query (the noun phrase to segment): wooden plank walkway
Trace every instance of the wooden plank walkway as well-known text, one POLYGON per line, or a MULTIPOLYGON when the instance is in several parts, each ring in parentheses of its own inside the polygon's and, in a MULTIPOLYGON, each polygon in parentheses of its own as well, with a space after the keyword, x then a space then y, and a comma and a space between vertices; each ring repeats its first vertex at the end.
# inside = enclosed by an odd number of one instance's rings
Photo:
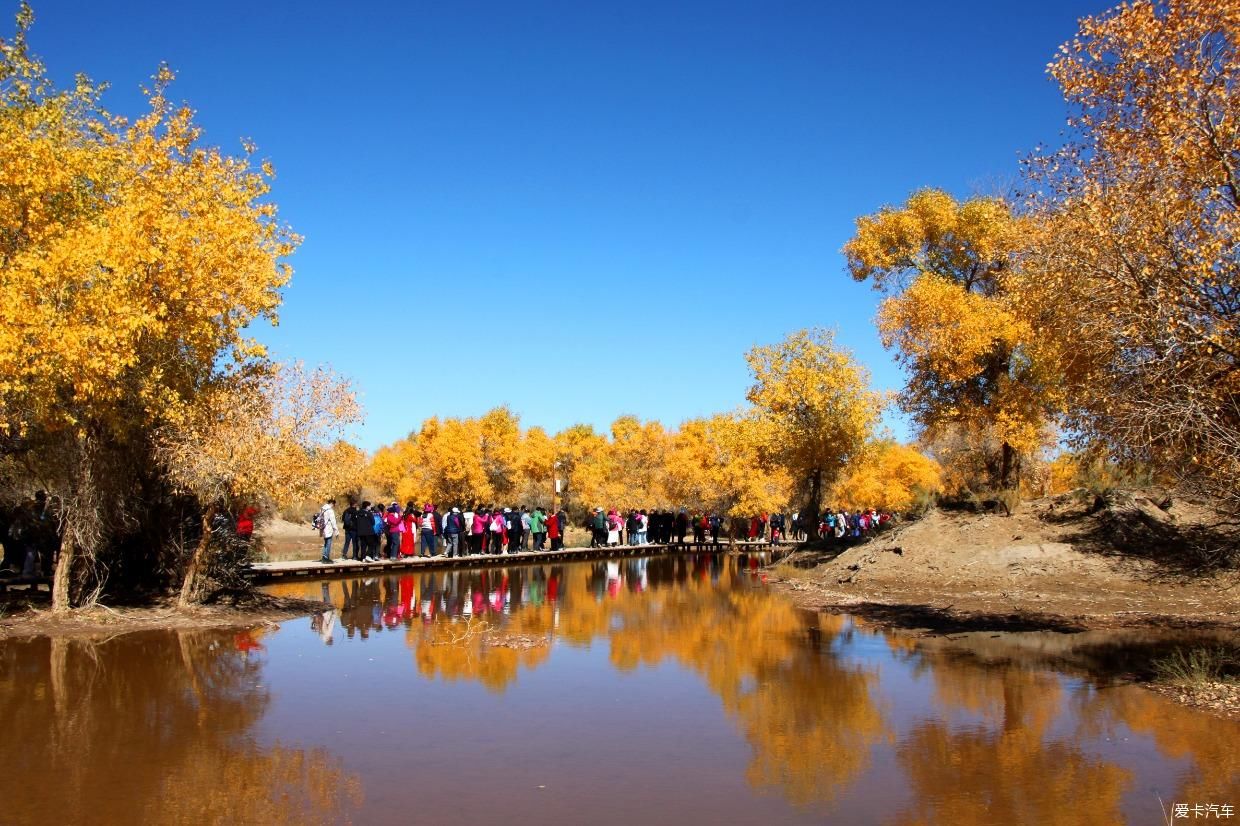
MULTIPOLYGON (((734 549, 771 549, 769 541, 744 541, 731 543, 724 541, 717 548, 708 542, 703 545, 688 544, 662 544, 628 545, 598 548, 581 547, 550 551, 526 551, 514 554, 485 554, 451 557, 440 555, 433 557, 413 557, 397 560, 382 560, 370 563, 347 560, 336 560, 331 564, 305 560, 253 563, 247 574, 257 582, 286 578, 321 578, 442 569, 510 566, 515 564, 558 563, 608 558, 662 555, 678 553, 724 553, 734 549)), ((791 549, 796 543, 782 543, 778 548, 791 549)))
POLYGON ((49 594, 51 590, 51 578, 40 575, 29 577, 22 576, 0 577, 0 594, 6 593, 10 587, 23 587, 32 592, 37 592, 41 586, 46 588, 49 594))

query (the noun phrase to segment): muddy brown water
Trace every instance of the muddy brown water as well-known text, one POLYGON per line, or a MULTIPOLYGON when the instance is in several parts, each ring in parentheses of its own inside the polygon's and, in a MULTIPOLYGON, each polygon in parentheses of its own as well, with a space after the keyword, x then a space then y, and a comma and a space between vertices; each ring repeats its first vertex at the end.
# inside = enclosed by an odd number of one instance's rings
POLYGON ((680 557, 363 578, 272 586, 279 593, 324 599, 335 608, 314 617, 243 630, 137 632, 102 641, 41 639, 0 642, 0 823, 215 823, 858 824, 1166 823, 1160 805, 1240 806, 1240 725, 1177 705, 1125 681, 1165 640, 1145 634, 976 633, 927 638, 869 627, 855 617, 801 613, 762 584, 761 555, 680 557))

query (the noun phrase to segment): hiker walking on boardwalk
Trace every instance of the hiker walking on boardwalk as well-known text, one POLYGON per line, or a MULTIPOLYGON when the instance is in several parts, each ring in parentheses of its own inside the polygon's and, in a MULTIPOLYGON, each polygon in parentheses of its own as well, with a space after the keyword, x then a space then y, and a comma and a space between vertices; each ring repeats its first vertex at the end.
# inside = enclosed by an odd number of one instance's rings
POLYGON ((320 562, 324 564, 332 564, 331 553, 333 540, 338 530, 336 518, 334 511, 335 499, 328 499, 323 505, 315 519, 315 525, 318 529, 320 535, 323 539, 323 547, 320 562))
POLYGON ((530 526, 530 530, 532 534, 534 550, 541 551, 545 549, 544 545, 547 537, 548 526, 547 525, 548 520, 545 512, 542 507, 536 507, 533 513, 529 514, 530 526))
POLYGON ((507 522, 506 515, 496 508, 492 515, 490 527, 490 554, 497 555, 504 553, 507 537, 506 533, 507 529, 507 522))
POLYGON ((510 510, 506 509, 505 517, 508 539, 508 553, 517 553, 520 551, 524 536, 524 526, 521 513, 516 507, 510 510))
POLYGON ((387 540, 385 550, 385 558, 395 561, 399 556, 401 544, 401 536, 404 530, 404 524, 401 509, 398 503, 393 501, 386 510, 383 519, 385 532, 387 540))
POLYGON ((453 507, 450 512, 443 517, 443 535, 447 557, 453 558, 462 554, 461 545, 461 536, 464 530, 464 521, 459 508, 453 507))
POLYGON ((562 549, 563 546, 561 528, 561 522, 557 514, 551 514, 546 520, 545 524, 547 533, 546 534, 550 541, 550 551, 556 551, 562 549))
POLYGON ((620 542, 620 533, 623 527, 623 521, 614 507, 607 515, 606 526, 607 533, 606 538, 606 544, 608 547, 619 546, 620 542))
POLYGON ((369 560, 371 555, 370 542, 373 538, 373 522, 370 510, 371 505, 370 501, 363 501, 356 511, 354 518, 354 528, 356 535, 354 558, 359 561, 369 560))
POLYGON ((438 515, 435 511, 434 506, 430 504, 425 504, 424 509, 421 533, 421 549, 420 556, 430 557, 437 555, 437 544, 436 540, 438 527, 438 515))
POLYGON ((341 522, 344 536, 343 546, 340 559, 345 560, 349 558, 351 548, 354 558, 360 561, 362 557, 361 548, 357 532, 357 520, 358 508, 356 503, 351 497, 348 506, 343 513, 341 522))
POLYGON ((601 507, 596 507, 588 525, 592 531, 592 539, 590 547, 593 548, 604 547, 607 543, 607 518, 601 507))
POLYGON ((470 526, 469 543, 469 551, 471 555, 476 555, 484 552, 484 544, 486 536, 486 530, 489 519, 488 514, 485 508, 480 508, 473 514, 473 518, 470 526))
POLYGON ((408 501, 401 517, 404 530, 401 534, 400 539, 399 553, 401 559, 415 556, 417 549, 419 527, 418 511, 413 501, 408 501))

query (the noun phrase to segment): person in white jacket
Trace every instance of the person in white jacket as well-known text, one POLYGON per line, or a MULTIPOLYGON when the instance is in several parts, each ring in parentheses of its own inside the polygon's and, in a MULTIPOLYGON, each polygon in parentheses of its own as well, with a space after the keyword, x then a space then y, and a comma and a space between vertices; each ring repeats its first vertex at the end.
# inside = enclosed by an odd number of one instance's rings
POLYGON ((320 534, 323 539, 323 545, 321 563, 332 564, 331 553, 334 536, 339 532, 334 511, 335 499, 328 499, 323 505, 315 521, 320 534))

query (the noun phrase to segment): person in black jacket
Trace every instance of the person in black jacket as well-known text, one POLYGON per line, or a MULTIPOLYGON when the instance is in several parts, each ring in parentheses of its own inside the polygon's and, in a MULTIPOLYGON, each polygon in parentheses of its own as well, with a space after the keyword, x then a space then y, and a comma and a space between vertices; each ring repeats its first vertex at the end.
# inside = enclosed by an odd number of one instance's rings
POLYGON ((372 560, 372 548, 377 551, 377 538, 375 534, 370 501, 364 501, 354 514, 354 523, 356 535, 354 546, 355 560, 372 560))
POLYGON ((519 552, 524 538, 524 528, 521 516, 521 509, 515 506, 510 509, 506 509, 505 516, 505 520, 508 531, 508 552, 511 554, 519 552))
POLYGON ((341 560, 349 559, 350 548, 352 547, 355 559, 360 561, 362 557, 361 548, 357 532, 357 517, 358 509, 354 500, 350 499, 349 504, 342 515, 342 526, 344 533, 344 542, 341 554, 341 560))
POLYGON ((774 545, 785 538, 784 530, 785 526, 785 516, 781 513, 776 513, 771 515, 770 520, 770 544, 774 545))

